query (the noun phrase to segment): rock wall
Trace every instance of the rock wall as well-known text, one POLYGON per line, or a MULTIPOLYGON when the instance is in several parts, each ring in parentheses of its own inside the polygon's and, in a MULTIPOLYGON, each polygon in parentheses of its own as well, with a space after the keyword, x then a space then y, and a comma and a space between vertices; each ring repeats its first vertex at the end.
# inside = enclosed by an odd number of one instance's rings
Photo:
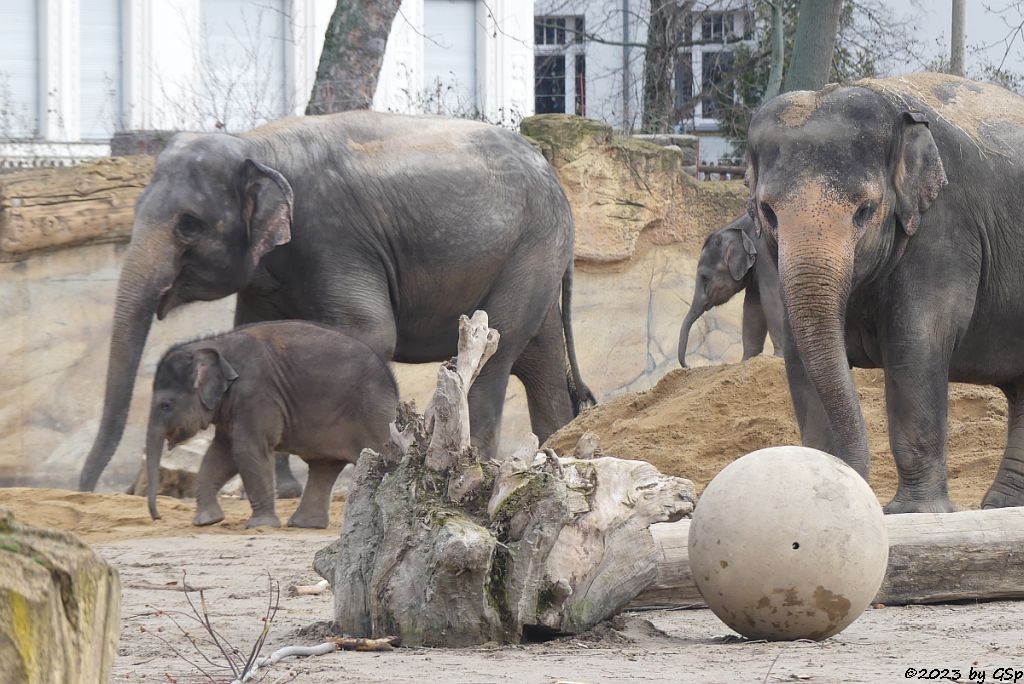
MULTIPOLYGON (((0 181, 0 262, 0 344, 0 484, 73 487, 100 419, 113 303, 123 244, 99 244, 128 239, 132 205, 150 172, 145 158, 126 158, 66 169, 13 173, 0 181), (54 189, 53 201, 34 200, 33 219, 25 218, 24 207, 45 188, 54 189), (58 230, 44 230, 46 211, 60 217, 58 230), (10 193, 27 187, 25 200, 10 193), (100 208, 76 214, 76 206, 100 208)), ((705 235, 743 211, 745 189, 737 182, 698 182, 682 172, 680 150, 614 136, 608 126, 572 117, 546 115, 524 120, 523 129, 555 165, 573 207, 577 225, 577 253, 573 303, 577 348, 583 376, 600 400, 649 387, 675 366, 677 332, 692 295, 697 255, 705 235)), ((153 325, 137 384, 126 434, 100 484, 100 489, 124 489, 135 479, 142 448, 154 365, 167 346, 181 339, 228 329, 232 321, 233 299, 192 304, 153 325)), ((690 365, 740 360, 741 303, 739 298, 703 317, 691 335, 690 365)), ((503 451, 514 448, 530 428, 522 386, 511 380, 503 425, 503 451)), ((402 398, 415 398, 422 409, 434 388, 435 364, 397 367, 402 398)))

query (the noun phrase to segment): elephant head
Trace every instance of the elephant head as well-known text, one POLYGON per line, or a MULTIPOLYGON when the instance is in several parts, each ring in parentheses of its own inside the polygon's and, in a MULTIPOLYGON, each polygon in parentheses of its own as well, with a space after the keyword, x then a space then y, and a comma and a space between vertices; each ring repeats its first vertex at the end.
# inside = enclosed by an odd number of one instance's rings
POLYGON ((150 516, 154 519, 159 519, 156 504, 160 460, 165 440, 171 448, 185 441, 209 426, 225 394, 238 374, 217 349, 207 348, 194 350, 173 348, 161 360, 154 377, 153 390, 146 440, 147 493, 150 516))
POLYGON ((137 201, 131 241, 125 256, 117 288, 103 412, 99 431, 80 476, 79 489, 92 491, 123 434, 139 362, 154 315, 161 320, 177 306, 196 300, 215 300, 246 288, 265 253, 290 240, 293 196, 291 186, 281 173, 249 156, 251 141, 222 134, 178 134, 157 160, 152 180, 137 201))
POLYGON ((681 366, 686 367, 686 354, 690 330, 698 318, 711 308, 722 305, 747 286, 757 254, 756 246, 750 236, 753 232, 753 223, 749 216, 743 216, 708 236, 703 246, 698 262, 694 292, 691 303, 680 330, 678 348, 678 358, 681 366))
POLYGON ((901 101, 862 86, 838 87, 833 85, 817 92, 790 92, 767 102, 752 118, 748 136, 748 162, 749 212, 758 230, 777 244, 779 273, 795 349, 828 415, 836 455, 851 463, 863 464, 865 478, 868 459, 866 428, 847 360, 844 331, 847 303, 859 284, 875 277, 899 258, 921 226, 921 219, 947 182, 943 164, 927 118, 901 101))

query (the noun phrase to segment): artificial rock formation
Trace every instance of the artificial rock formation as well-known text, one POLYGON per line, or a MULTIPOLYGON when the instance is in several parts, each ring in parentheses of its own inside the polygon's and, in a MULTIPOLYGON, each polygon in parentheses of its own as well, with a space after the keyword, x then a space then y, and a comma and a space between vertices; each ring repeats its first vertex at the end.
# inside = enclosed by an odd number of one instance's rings
MULTIPOLYGON (((493 641, 516 642, 532 635, 581 632, 617 612, 655 579, 657 555, 648 527, 654 522, 678 520, 693 510, 694 494, 690 481, 662 475, 648 463, 610 458, 560 458, 549 450, 539 450, 535 439, 504 463, 482 460, 470 443, 467 394, 479 370, 497 346, 498 332, 488 328, 486 314, 478 311, 472 319, 461 318, 459 356, 439 370, 436 392, 423 418, 409 405, 401 406, 389 442, 380 453, 365 449, 358 462, 339 541, 317 554, 315 569, 334 585, 336 626, 346 634, 369 637, 397 635, 408 645, 463 646, 493 641)), ((579 454, 593 453, 593 445, 585 444, 579 454)))
POLYGON ((115 658, 120 630, 120 583, 117 571, 73 534, 18 524, 11 513, 0 509, 0 681, 32 684, 54 682, 90 684, 107 681, 115 658))

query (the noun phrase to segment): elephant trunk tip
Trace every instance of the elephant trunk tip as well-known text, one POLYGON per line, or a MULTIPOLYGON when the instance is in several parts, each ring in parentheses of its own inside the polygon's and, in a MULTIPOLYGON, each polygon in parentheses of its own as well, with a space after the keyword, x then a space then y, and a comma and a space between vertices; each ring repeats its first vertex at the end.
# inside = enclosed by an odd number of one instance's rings
POLYGON ((161 518, 157 508, 155 493, 149 497, 148 503, 149 513, 153 521, 161 519, 161 518))

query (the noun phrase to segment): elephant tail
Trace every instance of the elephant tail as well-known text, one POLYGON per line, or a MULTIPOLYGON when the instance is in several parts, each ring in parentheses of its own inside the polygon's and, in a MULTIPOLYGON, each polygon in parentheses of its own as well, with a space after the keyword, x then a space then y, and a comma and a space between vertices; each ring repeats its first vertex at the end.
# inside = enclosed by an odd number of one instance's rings
POLYGON ((583 409, 596 405, 597 401, 593 394, 582 379, 576 355, 573 333, 571 311, 573 272, 573 261, 570 256, 568 265, 563 275, 562 284, 561 316, 567 360, 566 377, 574 415, 578 416, 583 409))

